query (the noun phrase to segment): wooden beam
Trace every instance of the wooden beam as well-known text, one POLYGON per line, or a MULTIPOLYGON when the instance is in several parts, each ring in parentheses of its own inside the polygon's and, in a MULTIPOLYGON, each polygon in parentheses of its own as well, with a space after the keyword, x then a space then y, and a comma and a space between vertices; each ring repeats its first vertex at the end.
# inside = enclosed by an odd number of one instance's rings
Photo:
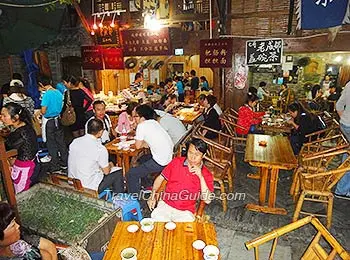
POLYGON ((78 2, 75 0, 73 0, 72 3, 82 23, 87 33, 90 35, 91 30, 88 22, 85 16, 81 10, 81 9, 78 2))

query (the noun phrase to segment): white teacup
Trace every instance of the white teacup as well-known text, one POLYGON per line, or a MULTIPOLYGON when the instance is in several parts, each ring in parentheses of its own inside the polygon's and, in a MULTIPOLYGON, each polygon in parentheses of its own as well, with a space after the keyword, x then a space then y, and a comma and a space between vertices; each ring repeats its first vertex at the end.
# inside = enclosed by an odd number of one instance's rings
POLYGON ((219 255, 219 250, 216 246, 212 245, 207 245, 203 250, 204 255, 204 259, 207 260, 217 260, 219 255))
POLYGON ((145 232, 149 232, 153 230, 154 226, 154 220, 151 218, 145 218, 140 221, 141 227, 141 229, 145 232))
POLYGON ((137 260, 137 250, 134 248, 126 248, 122 250, 121 255, 122 260, 137 260))
POLYGON ((127 136, 123 136, 123 135, 119 137, 121 142, 125 142, 127 140, 127 136))

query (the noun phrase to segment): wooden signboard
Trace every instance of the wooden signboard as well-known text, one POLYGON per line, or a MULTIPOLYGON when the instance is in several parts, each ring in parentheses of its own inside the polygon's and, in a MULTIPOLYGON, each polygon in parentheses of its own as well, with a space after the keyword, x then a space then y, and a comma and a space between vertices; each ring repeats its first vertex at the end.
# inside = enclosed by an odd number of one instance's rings
POLYGON ((158 31, 153 31, 145 29, 141 29, 125 30, 121 32, 122 36, 123 47, 125 56, 154 56, 171 55, 172 53, 169 32, 169 28, 162 28, 158 31))
POLYGON ((252 40, 246 41, 246 63, 248 66, 253 65, 272 64, 270 65, 277 64, 282 64, 283 43, 283 39, 263 39, 261 40, 252 40))
POLYGON ((207 68, 217 68, 232 67, 232 39, 208 39, 206 40, 200 40, 200 67, 207 68))

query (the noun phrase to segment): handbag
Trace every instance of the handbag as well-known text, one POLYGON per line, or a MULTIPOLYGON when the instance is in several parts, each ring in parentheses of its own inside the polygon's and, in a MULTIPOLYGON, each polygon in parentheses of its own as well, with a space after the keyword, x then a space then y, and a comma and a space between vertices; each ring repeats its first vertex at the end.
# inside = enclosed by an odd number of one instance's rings
POLYGON ((64 126, 68 126, 73 125, 76 121, 76 114, 73 106, 72 105, 70 97, 70 92, 71 91, 67 90, 67 100, 66 104, 65 109, 61 116, 61 124, 64 126))

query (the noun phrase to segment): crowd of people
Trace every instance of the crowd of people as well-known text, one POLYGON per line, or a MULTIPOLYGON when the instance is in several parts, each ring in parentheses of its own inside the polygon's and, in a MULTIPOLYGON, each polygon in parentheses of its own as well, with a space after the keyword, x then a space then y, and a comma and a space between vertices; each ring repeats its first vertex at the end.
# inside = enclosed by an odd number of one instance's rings
MULTIPOLYGON (((213 175, 203 164, 203 158, 207 150, 207 145, 203 140, 193 138, 187 143, 185 157, 174 157, 175 148, 187 134, 188 128, 171 113, 176 113, 178 104, 186 103, 185 88, 189 87, 193 91, 198 90, 201 81, 201 90, 210 90, 206 77, 197 78, 195 70, 184 74, 184 78, 167 79, 158 90, 148 85, 146 94, 151 95, 159 90, 162 97, 158 103, 153 105, 128 102, 126 110, 119 115, 117 124, 113 125, 110 117, 106 112, 106 103, 102 100, 95 100, 88 81, 72 76, 63 78, 61 83, 54 85, 50 78, 43 76, 38 77, 38 87, 41 92, 40 110, 34 111, 34 101, 25 91, 24 85, 17 74, 10 82, 8 92, 4 95, 1 116, 2 123, 12 129, 6 138, 7 149, 17 149, 17 157, 11 160, 11 175, 16 193, 27 190, 39 180, 38 167, 42 163, 38 157, 38 142, 37 133, 32 122, 40 116, 42 138, 47 147, 50 159, 49 173, 61 173, 80 180, 84 188, 94 190, 100 193, 109 187, 114 193, 128 193, 139 194, 144 189, 150 187, 151 195, 147 203, 152 212, 152 217, 157 221, 172 221, 181 222, 194 221, 196 202, 199 197, 206 203, 210 203, 209 194, 213 192, 213 175), (120 136, 125 136, 134 132, 135 148, 139 150, 145 148, 150 151, 139 156, 136 164, 132 166, 124 176, 121 169, 115 167, 116 160, 109 154, 105 144, 120 136), (165 181, 166 185, 164 196, 157 202, 155 194, 165 181), (178 198, 178 195, 186 189, 189 199, 178 198), (67 142, 67 129, 73 139, 67 142), (154 173, 158 173, 155 179, 150 178, 154 173), (64 113, 67 119, 63 121, 64 113)), ((293 152, 297 155, 306 139, 306 135, 324 128, 325 124, 320 117, 310 111, 312 104, 307 109, 302 102, 298 102, 292 90, 286 84, 282 84, 279 94, 279 102, 286 103, 287 111, 291 117, 287 122, 293 129, 290 139, 293 152)), ((258 88, 250 87, 245 104, 239 108, 236 131, 238 135, 256 134, 262 133, 258 126, 266 112, 257 111, 257 104, 269 96, 265 82, 261 82, 258 88)), ((16 254, 11 246, 20 240, 16 230, 19 226, 15 223, 13 213, 6 203, 0 205, 7 213, 0 212, 0 257, 16 254), (14 236, 8 241, 7 236, 14 236)), ((197 98, 202 114, 203 126, 220 132, 223 126, 220 118, 222 111, 214 95, 200 94, 197 98)), ((327 99, 338 100, 334 108, 339 112, 341 128, 348 139, 350 138, 349 101, 349 83, 342 92, 329 83, 327 99)), ((33 247, 28 241, 25 248, 34 248, 33 254, 48 255, 48 259, 57 259, 52 254, 52 243, 37 237, 33 247)), ((336 192, 343 196, 349 196, 349 173, 339 183, 336 192)), ((130 86, 130 92, 144 91, 142 84, 143 78, 141 73, 137 73, 134 81, 130 86)), ((218 135, 215 131, 205 130, 201 133, 205 138, 216 139, 218 135)), ((318 98, 322 90, 319 86, 314 86, 313 93, 318 98)))

